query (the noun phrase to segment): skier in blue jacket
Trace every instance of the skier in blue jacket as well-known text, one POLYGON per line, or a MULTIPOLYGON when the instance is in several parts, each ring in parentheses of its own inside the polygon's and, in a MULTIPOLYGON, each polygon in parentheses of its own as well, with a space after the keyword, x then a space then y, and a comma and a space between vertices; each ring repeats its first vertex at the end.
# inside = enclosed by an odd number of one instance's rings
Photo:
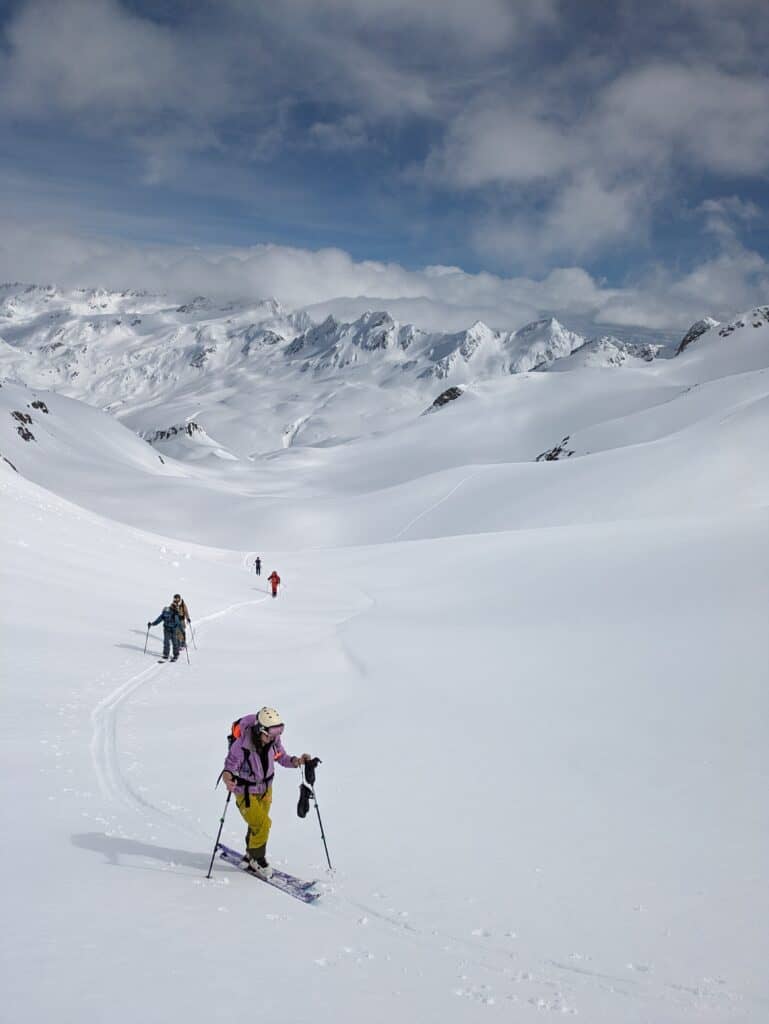
POLYGON ((147 623, 148 629, 158 624, 162 621, 163 625, 163 660, 169 660, 169 647, 173 649, 173 655, 170 659, 174 663, 179 657, 179 637, 183 624, 181 617, 173 604, 164 608, 156 620, 147 623))

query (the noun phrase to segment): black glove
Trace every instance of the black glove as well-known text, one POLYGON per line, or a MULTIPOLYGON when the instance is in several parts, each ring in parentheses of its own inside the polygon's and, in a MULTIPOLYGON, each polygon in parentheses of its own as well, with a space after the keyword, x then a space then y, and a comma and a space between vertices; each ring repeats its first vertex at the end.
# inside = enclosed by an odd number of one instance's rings
POLYGON ((315 770, 318 764, 321 763, 320 759, 316 757, 311 760, 306 762, 304 766, 304 773, 306 781, 310 786, 314 786, 315 782, 315 770))
POLYGON ((319 758, 316 757, 304 763, 304 780, 300 785, 300 792, 297 807, 297 815, 301 818, 306 817, 310 807, 310 801, 312 793, 311 787, 315 784, 315 771, 317 764, 321 763, 319 758))
POLYGON ((152 627, 152 623, 151 622, 147 622, 147 628, 148 630, 152 627))
POLYGON ((306 817, 310 806, 310 790, 303 782, 300 786, 300 791, 299 800, 297 806, 297 813, 300 818, 306 817))

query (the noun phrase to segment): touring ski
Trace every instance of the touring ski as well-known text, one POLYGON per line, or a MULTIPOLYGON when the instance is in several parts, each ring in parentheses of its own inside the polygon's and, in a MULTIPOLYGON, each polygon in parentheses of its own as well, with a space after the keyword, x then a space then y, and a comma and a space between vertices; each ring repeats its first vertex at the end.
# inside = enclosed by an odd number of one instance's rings
POLYGON ((270 885, 283 891, 307 904, 311 904, 320 898, 320 893, 313 891, 314 882, 308 882, 275 868, 270 878, 266 878, 255 871, 249 866, 243 854, 220 843, 217 848, 221 859, 248 874, 270 885))

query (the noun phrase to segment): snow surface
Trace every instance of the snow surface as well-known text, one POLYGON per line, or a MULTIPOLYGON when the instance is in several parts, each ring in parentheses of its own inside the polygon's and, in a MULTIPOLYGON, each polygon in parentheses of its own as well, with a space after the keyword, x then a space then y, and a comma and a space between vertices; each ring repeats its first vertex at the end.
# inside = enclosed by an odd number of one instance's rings
MULTIPOLYGON (((326 404, 322 444, 296 443, 302 431, 270 366, 241 377, 224 369, 207 377, 203 446, 184 434, 152 446, 125 425, 155 430, 189 422, 172 381, 121 381, 124 422, 75 398, 44 391, 6 331, 17 380, 0 385, 3 599, 3 868, 2 1018, 97 1022, 217 1021, 252 1013, 286 1023, 536 1021, 568 1016, 599 1024, 765 1022, 769 1017, 766 953, 769 944, 768 688, 769 322, 753 310, 724 328, 714 324, 674 359, 473 378, 459 400, 422 417, 444 382, 380 385, 368 424, 354 424, 353 405, 326 404), (285 717, 287 749, 321 755, 317 791, 335 873, 327 874, 316 817, 297 818, 298 773, 277 769, 270 854, 276 864, 319 883, 324 895, 312 908, 220 864, 204 879, 225 796, 214 788, 232 720, 264 704, 277 706, 285 717), (197 646, 177 665, 157 665, 160 630, 145 627, 176 590, 189 602, 197 646), (254 401, 274 426, 285 411, 292 438, 261 457, 254 401), (275 602, 251 567, 256 553, 285 580, 275 602), (142 405, 165 420, 141 423, 142 405)), ((292 378, 293 411, 322 406, 328 391, 310 371, 292 378)), ((362 388, 350 366, 334 369, 338 391, 377 393, 370 365, 362 388)), ((81 395, 101 405, 102 358, 81 395)), ((243 827, 231 807, 223 836, 241 846, 243 827)), ((112 295, 82 298, 124 311, 112 295)), ((199 299, 185 315, 198 317, 210 307, 199 299)))
MULTIPOLYGON (((187 444, 187 457, 214 454, 213 447, 240 459, 297 445, 339 444, 358 436, 395 428, 429 405, 444 387, 501 378, 535 369, 546 370, 587 345, 587 339, 550 317, 507 331, 493 330, 481 322, 455 333, 433 333, 397 321, 385 311, 367 311, 348 324, 330 316, 315 325, 305 312, 287 313, 276 300, 221 304, 201 297, 180 304, 141 292, 65 291, 52 287, 0 285, 0 373, 33 387, 49 388, 110 411, 145 437, 193 420, 213 441, 207 451, 187 444)), ((611 366, 634 356, 637 348, 657 354, 664 346, 629 346, 615 340, 610 350, 591 348, 590 365, 611 366)), ((177 448, 167 453, 186 457, 177 448)))

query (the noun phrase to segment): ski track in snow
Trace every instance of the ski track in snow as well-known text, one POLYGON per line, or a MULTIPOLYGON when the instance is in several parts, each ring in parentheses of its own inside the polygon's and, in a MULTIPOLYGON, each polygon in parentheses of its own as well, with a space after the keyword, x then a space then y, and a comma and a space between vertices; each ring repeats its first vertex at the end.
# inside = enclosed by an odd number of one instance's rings
POLYGON ((440 499, 429 506, 412 519, 397 533, 390 540, 397 541, 414 525, 425 516, 443 504, 457 492, 460 487, 484 471, 482 467, 463 478, 456 484, 440 499))
MULTIPOLYGON (((523 954, 519 937, 509 932, 500 939, 482 926, 465 936, 415 924, 406 911, 390 906, 384 908, 340 890, 339 882, 321 883, 326 896, 311 912, 347 917, 351 926, 375 928, 381 940, 384 935, 413 947, 418 958, 439 952, 445 969, 442 982, 456 998, 495 1009, 516 1007, 563 1016, 578 1016, 581 991, 598 989, 608 997, 630 998, 646 1006, 653 1020, 674 1008, 680 1013, 713 1020, 726 1020, 741 1003, 740 994, 728 991, 719 978, 692 985, 656 977, 652 966, 624 963, 603 969, 584 966, 593 959, 582 953, 562 954, 558 960, 530 948, 523 954), (622 968, 633 976, 622 976, 622 968), (573 964, 563 962, 571 957, 573 964)), ((158 815, 188 834, 210 839, 208 832, 185 822, 176 809, 165 809, 150 801, 133 787, 121 768, 117 742, 118 717, 121 706, 162 670, 157 663, 126 680, 95 706, 91 714, 92 729, 91 754, 101 793, 142 814, 148 822, 158 815)), ((344 946, 339 952, 315 959, 316 967, 348 969, 376 958, 367 947, 344 946)), ((198 620, 199 624, 215 621, 241 608, 261 603, 266 597, 234 603, 198 620)), ((410 521, 394 539, 447 499, 482 469, 460 480, 445 496, 410 521)), ((248 571, 255 555, 246 551, 241 564, 248 571)), ((365 675, 365 667, 355 664, 355 668, 365 675)), ((346 646, 340 632, 339 640, 346 653, 346 646)), ((348 619, 336 624, 338 632, 348 619)))
MULTIPOLYGON (((189 833, 197 835, 205 833, 182 822, 177 815, 166 810, 143 797, 132 785, 121 768, 117 744, 117 729, 118 713, 122 704, 147 682, 161 672, 161 666, 154 664, 121 684, 95 706, 91 713, 92 736, 90 745, 91 755, 100 789, 105 797, 117 800, 147 817, 148 813, 162 816, 189 833)), ((242 607, 260 603, 267 598, 262 597, 248 601, 238 602, 196 620, 199 625, 216 620, 242 607)))
POLYGON ((96 705, 91 713, 92 735, 90 750, 99 787, 105 797, 117 799, 127 806, 138 806, 144 813, 148 810, 161 814, 166 813, 144 799, 130 784, 121 771, 117 749, 117 713, 121 704, 159 671, 159 665, 153 665, 129 679, 96 705))

